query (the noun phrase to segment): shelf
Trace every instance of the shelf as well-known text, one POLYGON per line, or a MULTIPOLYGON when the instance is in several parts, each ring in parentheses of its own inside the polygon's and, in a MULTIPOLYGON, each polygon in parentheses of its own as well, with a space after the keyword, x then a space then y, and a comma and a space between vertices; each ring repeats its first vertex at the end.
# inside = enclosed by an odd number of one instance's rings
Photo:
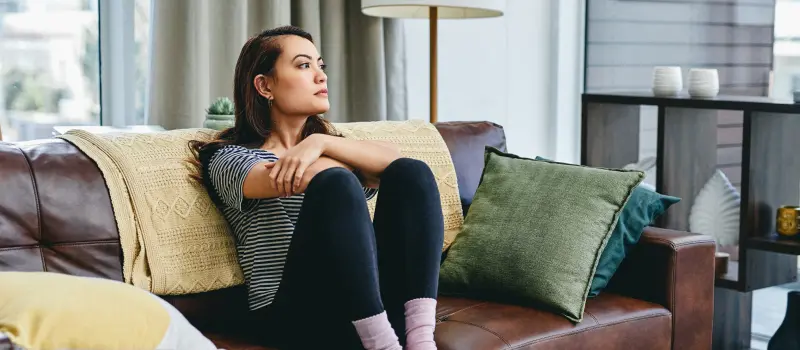
POLYGON ((752 237, 748 239, 746 248, 750 249, 766 251, 785 254, 800 255, 800 241, 796 238, 786 238, 775 234, 768 237, 752 237))
POLYGON ((748 110, 766 112, 800 114, 800 104, 790 100, 780 100, 766 97, 752 96, 730 96, 720 95, 713 98, 693 98, 684 93, 670 97, 655 96, 649 89, 642 91, 592 91, 583 94, 584 103, 600 103, 630 105, 647 105, 682 108, 725 110, 748 110))
POLYGON ((738 276, 739 270, 738 261, 728 261, 728 269, 727 273, 723 276, 715 279, 715 286, 717 287, 729 289, 739 289, 738 276))

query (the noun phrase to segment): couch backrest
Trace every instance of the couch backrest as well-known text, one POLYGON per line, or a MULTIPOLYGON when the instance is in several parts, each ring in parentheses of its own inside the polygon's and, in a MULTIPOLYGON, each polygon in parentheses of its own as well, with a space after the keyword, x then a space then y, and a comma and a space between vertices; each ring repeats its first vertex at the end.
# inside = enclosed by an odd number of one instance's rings
POLYGON ((108 192, 101 174, 92 161, 70 144, 58 139, 44 140, 14 144, 0 142, 0 270, 33 271, 49 271, 84 276, 100 277, 118 280, 122 280, 119 239, 108 192))
MULTIPOLYGON (((94 162, 70 144, 59 138, 18 143, 0 143, 0 271, 46 271, 85 276, 122 280, 121 252, 118 233, 107 188, 102 176, 94 162)), ((460 195, 465 214, 470 205, 483 169, 483 151, 486 144, 505 150, 505 135, 501 126, 488 122, 445 122, 436 124, 448 147, 456 169, 460 195)), ((217 328, 242 329, 247 313, 244 288, 237 287, 207 293, 165 297, 200 329, 211 330, 217 328)))
POLYGON ((504 130, 500 125, 489 122, 445 122, 435 124, 448 147, 456 170, 460 196, 465 216, 471 204, 482 174, 484 161, 484 150, 487 145, 506 151, 506 140, 504 130))

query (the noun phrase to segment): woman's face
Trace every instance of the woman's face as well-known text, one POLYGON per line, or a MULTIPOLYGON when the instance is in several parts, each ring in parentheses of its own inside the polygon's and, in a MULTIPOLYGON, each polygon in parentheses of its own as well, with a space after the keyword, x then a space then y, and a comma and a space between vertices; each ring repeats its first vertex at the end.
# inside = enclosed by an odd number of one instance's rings
POLYGON ((327 87, 327 77, 323 70, 324 64, 315 45, 311 42, 301 37, 292 35, 279 38, 282 52, 276 62, 273 77, 257 76, 254 82, 262 95, 268 98, 272 98, 273 109, 290 116, 307 116, 325 113, 330 109, 327 87), (262 89, 258 86, 265 83, 267 90, 262 89))

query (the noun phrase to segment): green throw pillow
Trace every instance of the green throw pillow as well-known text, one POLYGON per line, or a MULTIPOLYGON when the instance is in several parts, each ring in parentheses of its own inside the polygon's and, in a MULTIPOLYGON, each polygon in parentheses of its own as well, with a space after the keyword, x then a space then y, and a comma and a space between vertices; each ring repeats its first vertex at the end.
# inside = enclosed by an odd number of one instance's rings
MULTIPOLYGON (((656 192, 639 184, 634 190, 620 214, 619 219, 602 253, 596 269, 588 296, 595 297, 604 289, 626 256, 630 248, 638 243, 645 227, 650 225, 672 205, 679 202, 680 198, 664 195, 656 192)), ((536 157, 535 160, 551 161, 545 158, 536 157)))
POLYGON ((639 171, 596 168, 528 159, 505 153, 491 147, 486 147, 484 170, 472 204, 466 217, 462 231, 453 242, 440 269, 440 290, 443 295, 466 296, 547 308, 575 322, 582 321, 586 299, 599 258, 626 202, 635 188, 644 179, 644 173, 639 171))

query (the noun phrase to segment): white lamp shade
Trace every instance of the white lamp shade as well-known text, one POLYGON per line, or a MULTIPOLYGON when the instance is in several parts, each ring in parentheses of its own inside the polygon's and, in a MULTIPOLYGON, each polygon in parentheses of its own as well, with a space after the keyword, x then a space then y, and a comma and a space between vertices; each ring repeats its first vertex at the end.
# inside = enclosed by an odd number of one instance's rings
POLYGON ((429 18, 429 7, 437 7, 438 17, 440 19, 477 18, 495 17, 502 16, 505 8, 505 0, 361 0, 362 13, 370 16, 394 18, 429 18))

